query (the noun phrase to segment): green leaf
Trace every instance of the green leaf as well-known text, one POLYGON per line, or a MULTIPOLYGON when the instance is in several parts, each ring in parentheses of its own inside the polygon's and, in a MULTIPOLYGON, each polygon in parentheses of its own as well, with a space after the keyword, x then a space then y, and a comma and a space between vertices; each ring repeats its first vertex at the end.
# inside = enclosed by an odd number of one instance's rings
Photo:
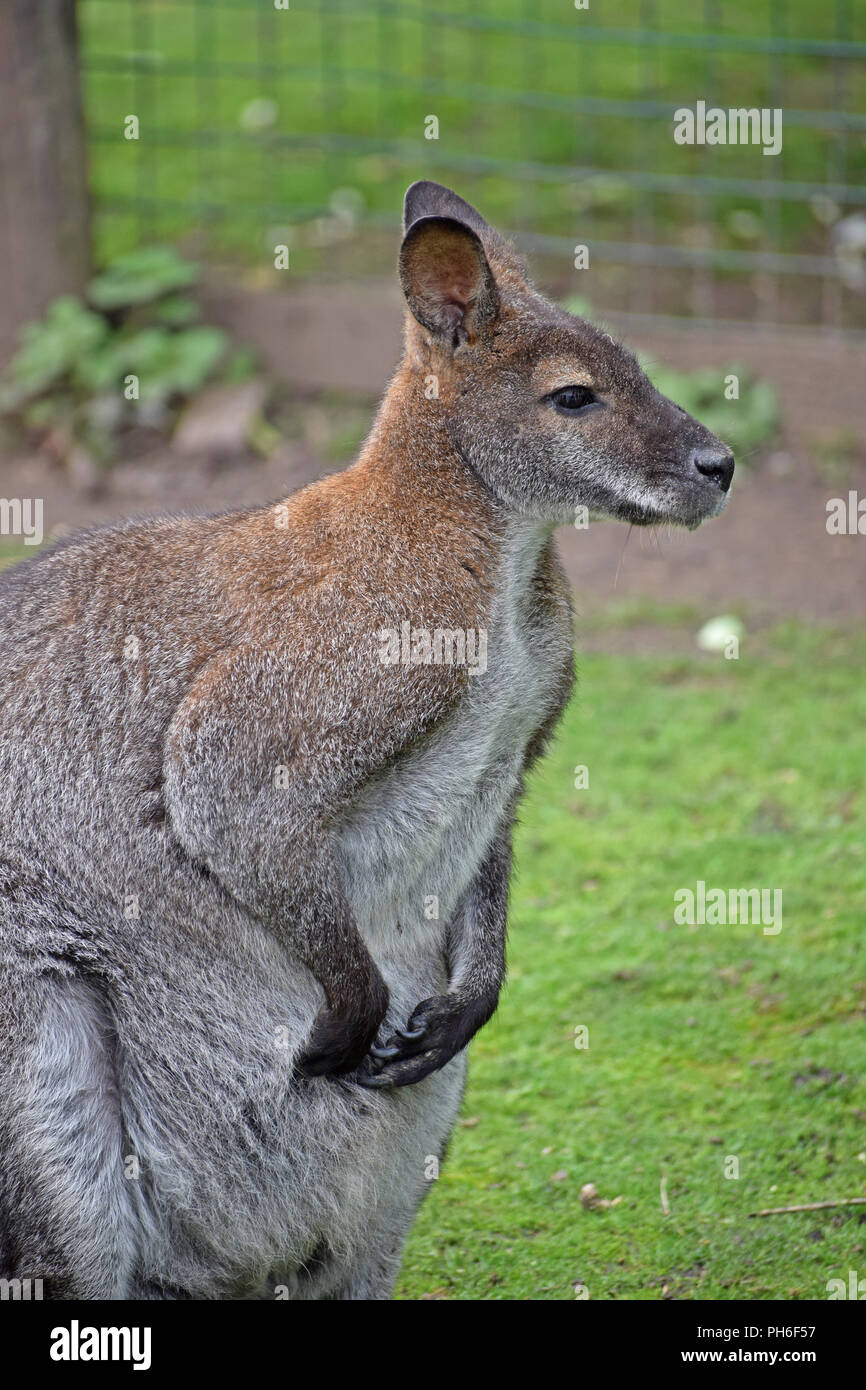
POLYGON ((236 350, 225 364, 221 372, 221 379, 230 383, 237 383, 245 381, 255 374, 258 365, 256 354, 250 349, 241 348, 236 350))
POLYGON ((107 337, 108 327, 101 317, 93 313, 73 297, 62 297, 52 302, 41 321, 27 325, 22 332, 22 345, 7 369, 0 392, 0 410, 9 411, 16 410, 70 373, 80 361, 98 350, 107 337))
POLYGON ((172 339, 172 367, 178 390, 189 394, 200 388, 209 376, 227 347, 228 337, 222 330, 210 327, 197 327, 174 335, 172 339))
POLYGON ((174 334, 163 328, 145 329, 116 344, 114 362, 115 378, 119 380, 128 373, 139 377, 140 399, 144 401, 164 400, 172 396, 192 394, 203 385, 225 351, 227 339, 222 331, 214 328, 194 327, 174 334))
POLYGON ((181 295, 170 295, 154 307, 153 316, 159 323, 174 328, 186 327, 194 322, 199 316, 199 309, 195 300, 189 296, 181 295))
POLYGON ((126 308, 152 302, 171 292, 187 288, 198 280, 199 267, 181 257, 171 247, 149 247, 129 252, 117 258, 91 282, 88 291, 88 299, 93 306, 104 311, 126 308))

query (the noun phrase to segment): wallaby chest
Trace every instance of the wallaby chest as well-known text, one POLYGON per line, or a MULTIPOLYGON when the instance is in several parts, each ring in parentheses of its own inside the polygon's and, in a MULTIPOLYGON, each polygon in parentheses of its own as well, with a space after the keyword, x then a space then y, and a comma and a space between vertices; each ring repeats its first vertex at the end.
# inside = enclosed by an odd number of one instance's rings
POLYGON ((342 839, 346 882, 360 926, 372 948, 405 950, 416 936, 429 943, 439 923, 443 928, 459 899, 477 873, 493 837, 514 803, 532 742, 558 716, 570 685, 573 654, 567 598, 538 582, 540 540, 532 533, 515 538, 505 552, 500 583, 489 611, 484 670, 478 668, 468 677, 465 694, 452 714, 425 741, 404 756, 362 794, 347 820, 342 839))

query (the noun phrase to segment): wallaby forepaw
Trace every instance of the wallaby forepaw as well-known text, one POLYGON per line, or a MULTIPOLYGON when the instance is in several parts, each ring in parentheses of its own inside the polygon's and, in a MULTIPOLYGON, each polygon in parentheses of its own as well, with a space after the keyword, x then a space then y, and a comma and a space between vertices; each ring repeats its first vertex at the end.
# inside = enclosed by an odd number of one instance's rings
POLYGON ((374 1021, 359 1020, 358 1015, 324 1007, 317 1016, 307 1045, 295 1062, 295 1073, 303 1079, 328 1075, 341 1075, 356 1070, 366 1057, 381 1021, 381 1016, 374 1021))
POLYGON ((376 1043, 369 1049, 369 1054, 355 1079, 362 1085, 376 1090, 413 1084, 443 1067, 466 1046, 474 1034, 490 1016, 496 1004, 479 998, 467 1001, 454 994, 435 997, 422 1002, 413 1012, 405 1029, 396 1030, 384 1044, 376 1043))

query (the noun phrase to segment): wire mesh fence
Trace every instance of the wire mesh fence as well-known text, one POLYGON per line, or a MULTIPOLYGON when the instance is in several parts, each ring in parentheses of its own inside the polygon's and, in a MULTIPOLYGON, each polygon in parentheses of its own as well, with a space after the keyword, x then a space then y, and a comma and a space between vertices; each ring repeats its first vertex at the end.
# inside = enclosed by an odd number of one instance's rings
POLYGON ((415 0, 80 0, 85 93, 99 243, 103 254, 153 239, 192 240, 210 255, 270 268, 276 243, 289 245, 293 270, 313 274, 376 274, 390 269, 402 190, 417 177, 449 182, 543 258, 546 282, 608 311, 866 328, 866 8, 862 0, 724 0, 617 0, 615 11, 595 0, 446 0, 443 8, 415 0), (705 140, 682 144, 676 134, 683 109, 701 115, 705 140), (726 117, 724 144, 709 138, 714 111, 726 117), (760 124, 779 112, 777 152, 760 124), (756 114, 738 127, 727 120, 728 113, 756 114))

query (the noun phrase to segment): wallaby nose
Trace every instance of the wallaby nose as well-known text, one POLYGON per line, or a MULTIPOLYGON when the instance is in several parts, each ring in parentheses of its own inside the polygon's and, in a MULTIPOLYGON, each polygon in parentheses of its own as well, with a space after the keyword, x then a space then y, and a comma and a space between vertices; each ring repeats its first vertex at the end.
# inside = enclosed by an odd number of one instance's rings
POLYGON ((733 476, 735 464, 733 455, 729 453, 722 453, 708 449, 695 449, 691 456, 691 462, 698 472, 707 477, 719 487, 721 491, 726 493, 729 489, 733 476))

